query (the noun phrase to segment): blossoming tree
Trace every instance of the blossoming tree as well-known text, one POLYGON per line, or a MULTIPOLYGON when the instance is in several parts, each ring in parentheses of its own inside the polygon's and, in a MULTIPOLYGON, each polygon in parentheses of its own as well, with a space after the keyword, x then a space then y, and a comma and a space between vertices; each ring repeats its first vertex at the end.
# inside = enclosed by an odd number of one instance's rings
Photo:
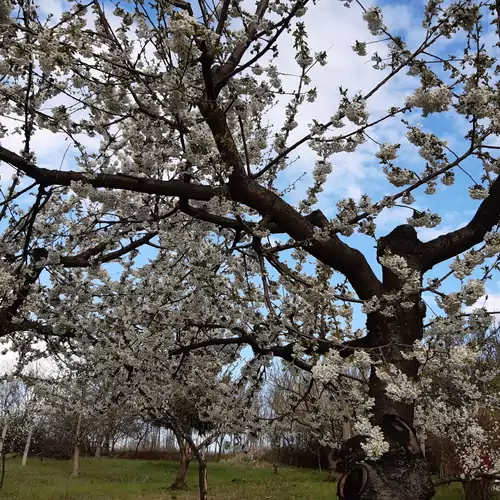
MULTIPOLYGON (((2 330, 28 360, 40 338, 70 353, 72 337, 92 348, 104 319, 126 346, 132 336, 143 344, 142 354, 153 353, 160 343, 171 358, 231 364, 248 345, 255 355, 241 375, 257 382, 274 355, 328 383, 357 382, 341 364, 370 368, 367 389, 355 429, 359 434, 346 443, 343 454, 348 471, 338 485, 341 498, 431 499, 435 489, 413 425, 428 427, 433 405, 415 405, 421 394, 422 369, 444 365, 453 380, 461 380, 453 363, 469 359, 469 347, 456 347, 455 336, 474 326, 463 314, 462 305, 472 306, 484 293, 484 281, 496 271, 499 251, 500 179, 495 139, 500 123, 495 52, 498 18, 496 1, 461 0, 444 5, 440 0, 429 0, 422 12, 422 40, 408 44, 383 23, 382 10, 355 2, 368 26, 366 35, 382 41, 383 49, 370 55, 380 82, 362 92, 341 88, 336 108, 326 120, 311 119, 307 133, 297 134, 302 111, 319 97, 310 80, 316 68, 327 64, 327 50, 311 51, 306 30, 319 1, 260 0, 255 8, 242 0, 129 2, 74 1, 58 16, 47 16, 29 0, 0 0, 2 86, 0 100, 4 122, 0 159, 16 171, 2 203, 2 330), (406 147, 415 146, 421 161, 404 168, 396 163, 402 145, 383 141, 373 156, 387 180, 386 195, 374 202, 367 194, 339 201, 335 215, 314 208, 331 174, 336 155, 355 153, 388 121, 405 128, 406 147), (444 197, 457 172, 475 169, 463 194, 478 200, 470 219, 460 228, 422 243, 415 228, 439 226, 440 216, 415 206, 421 189, 432 196, 441 180, 444 197), (345 237, 374 237, 379 216, 399 204, 409 207, 410 218, 376 242, 376 257, 382 273, 369 263, 370 256, 345 241, 345 237), (404 73, 414 83, 405 100, 371 117, 372 98, 404 73), (425 118, 442 113, 466 126, 455 146, 419 125, 416 110, 425 118), (33 146, 37 134, 51 132, 73 147, 70 160, 58 165, 42 165, 43 144, 33 146), (290 176, 295 153, 306 149, 316 155, 308 186, 290 176), (424 293, 434 293, 449 318, 435 321, 426 331, 424 293), (265 115, 286 98, 284 123, 267 125, 265 115), (367 324, 362 334, 352 326, 353 306, 362 305, 367 324), (294 55, 293 88, 280 66, 283 54, 294 55), (452 275, 461 288, 450 294, 439 290, 452 275), (154 254, 145 266, 136 259, 139 249, 148 247, 154 254), (440 276, 432 270, 451 258, 451 269, 440 276), (113 278, 113 262, 121 258, 119 278, 113 278), (133 288, 141 282, 143 296, 133 288)), ((128 372, 135 363, 111 342, 103 367, 114 351, 128 372)), ((361 57, 367 56, 368 42, 352 40, 353 48, 361 57)), ((443 393, 437 393, 438 403, 451 408, 443 393)))

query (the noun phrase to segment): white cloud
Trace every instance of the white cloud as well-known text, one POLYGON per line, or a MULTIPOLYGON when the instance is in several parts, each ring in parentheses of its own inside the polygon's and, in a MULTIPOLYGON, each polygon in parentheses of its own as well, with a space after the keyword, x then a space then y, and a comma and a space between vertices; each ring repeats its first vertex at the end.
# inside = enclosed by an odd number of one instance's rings
POLYGON ((393 229, 399 225, 407 223, 407 219, 411 214, 411 210, 401 207, 395 207, 391 209, 384 209, 377 218, 377 226, 378 232, 389 232, 393 229))
POLYGON ((440 236, 456 230, 465 225, 464 223, 457 226, 445 225, 441 225, 437 227, 433 228, 418 228, 418 236, 421 241, 426 242, 431 240, 440 236))
POLYGON ((50 14, 54 15, 52 19, 53 23, 57 22, 64 10, 67 8, 68 4, 60 0, 44 0, 39 3, 39 11, 42 19, 50 14))
POLYGON ((472 306, 466 308, 466 312, 469 313, 478 308, 486 308, 490 312, 494 313, 495 321, 500 321, 500 293, 489 293, 482 297, 472 306))
MULTIPOLYGON (((312 54, 328 49, 328 63, 326 67, 316 65, 309 74, 312 80, 310 87, 317 87, 318 97, 315 103, 303 103, 297 117, 298 127, 290 133, 289 146, 309 133, 309 125, 315 120, 326 123, 337 110, 341 97, 339 88, 348 89, 348 95, 352 96, 358 92, 365 94, 373 89, 387 76, 388 72, 375 70, 369 57, 360 57, 351 49, 356 40, 369 41, 373 39, 358 7, 346 8, 340 2, 317 2, 300 21, 305 23, 308 36, 307 40, 312 54)), ((378 149, 377 145, 369 141, 352 154, 340 153, 332 156, 333 170, 319 199, 319 207, 328 211, 338 199, 346 197, 359 198, 362 193, 367 192, 377 200, 382 194, 381 184, 388 186, 380 167, 373 157, 378 149)), ((389 107, 403 104, 405 94, 418 83, 402 72, 378 89, 368 101, 368 109, 373 120, 383 117, 389 107)), ((294 162, 281 174, 280 187, 295 182, 303 172, 310 174, 317 156, 305 143, 297 148, 288 159, 294 162)), ((300 74, 296 63, 292 35, 284 33, 278 44, 279 57, 274 61, 280 71, 289 75, 300 74)), ((400 121, 391 119, 381 123, 368 132, 378 140, 402 142, 405 130, 400 121)), ((281 97, 278 105, 271 109, 266 118, 276 132, 284 122, 284 108, 289 99, 281 97)), ((296 190, 287 198, 294 204, 305 195, 305 190, 311 183, 310 177, 297 184, 296 190)), ((298 79, 291 76, 283 77, 284 91, 293 92, 298 79)), ((382 42, 368 47, 383 54, 387 50, 382 42)), ((355 128, 348 125, 337 133, 345 133, 355 128)), ((398 12, 410 12, 408 6, 399 6, 398 12)), ((253 2, 248 3, 249 10, 253 2)), ((410 14, 405 14, 407 18, 411 18, 410 14)))

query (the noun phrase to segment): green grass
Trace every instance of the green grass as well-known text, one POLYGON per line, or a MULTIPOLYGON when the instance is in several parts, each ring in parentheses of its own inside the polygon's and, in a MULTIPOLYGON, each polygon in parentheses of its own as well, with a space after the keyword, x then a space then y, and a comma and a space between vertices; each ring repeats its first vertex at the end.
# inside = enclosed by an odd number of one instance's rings
MULTIPOLYGON (((195 463, 191 468, 189 476, 189 489, 185 492, 172 492, 167 489, 175 475, 177 464, 173 462, 120 460, 104 459, 99 460, 81 459, 80 478, 70 478, 71 463, 67 461, 43 460, 31 459, 25 468, 20 466, 20 460, 16 459, 8 460, 4 489, 0 491, 0 499, 33 500, 195 500, 197 496, 197 469, 195 463)), ((209 499, 214 500, 311 500, 332 500, 336 498, 334 484, 325 482, 325 473, 304 469, 292 469, 282 468, 277 476, 269 468, 255 468, 251 466, 209 463, 208 479, 209 489, 209 499)), ((460 485, 450 485, 439 490, 435 500, 463 500, 464 496, 460 485)))

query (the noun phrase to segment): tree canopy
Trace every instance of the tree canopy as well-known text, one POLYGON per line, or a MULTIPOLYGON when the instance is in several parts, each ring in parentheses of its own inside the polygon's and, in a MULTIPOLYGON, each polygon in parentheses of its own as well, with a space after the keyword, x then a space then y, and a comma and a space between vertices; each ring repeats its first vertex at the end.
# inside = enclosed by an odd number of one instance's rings
MULTIPOLYGON (((429 432, 448 435, 467 450, 463 460, 464 477, 491 475, 500 470, 500 454, 485 471, 481 459, 491 437, 479 418, 481 411, 498 407, 498 366, 490 361, 498 340, 486 296, 496 291, 487 285, 498 279, 500 198, 498 56, 500 20, 497 1, 462 0, 455 2, 432 1, 404 7, 420 21, 416 29, 402 29, 392 5, 370 6, 350 0, 343 5, 324 1, 244 0, 71 1, 52 14, 30 0, 0 0, 0 68, 1 159, 10 179, 2 179, 0 263, 1 338, 17 356, 19 369, 40 358, 62 359, 71 366, 121 381, 116 398, 141 397, 160 406, 177 392, 179 379, 191 389, 202 419, 232 428, 265 425, 254 402, 276 357, 305 372, 314 394, 320 385, 336 398, 332 413, 348 405, 361 448, 345 461, 351 468, 340 488, 347 488, 360 473, 366 498, 429 499, 434 492, 417 437, 429 432), (349 32, 327 41, 321 29, 337 16, 351 24, 364 40, 345 39, 349 32), (399 483, 401 453, 406 461, 408 484, 399 483), (352 175, 369 179, 359 189, 352 175), (358 70, 365 79, 349 77, 358 70)), ((328 441, 328 413, 300 410, 300 414, 328 441)))

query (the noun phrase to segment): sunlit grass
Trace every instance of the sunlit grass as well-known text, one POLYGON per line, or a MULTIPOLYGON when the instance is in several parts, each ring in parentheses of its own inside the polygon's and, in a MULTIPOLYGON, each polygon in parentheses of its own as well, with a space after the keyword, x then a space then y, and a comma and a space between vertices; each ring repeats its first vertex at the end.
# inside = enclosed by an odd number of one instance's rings
MULTIPOLYGON (((4 489, 0 491, 0 498, 27 500, 197 500, 197 476, 196 463, 191 467, 188 490, 184 492, 172 492, 167 489, 174 478, 177 466, 176 462, 100 459, 81 459, 81 475, 77 478, 71 478, 71 462, 65 461, 31 459, 25 468, 20 466, 20 459, 8 460, 4 489)), ((216 500, 264 500, 268 499, 285 500, 332 500, 336 498, 335 485, 325 481, 326 473, 312 470, 282 468, 276 476, 270 468, 258 468, 250 466, 209 463, 209 498, 216 500)), ((464 496, 460 484, 455 484, 440 489, 435 500, 463 500, 464 496)))

